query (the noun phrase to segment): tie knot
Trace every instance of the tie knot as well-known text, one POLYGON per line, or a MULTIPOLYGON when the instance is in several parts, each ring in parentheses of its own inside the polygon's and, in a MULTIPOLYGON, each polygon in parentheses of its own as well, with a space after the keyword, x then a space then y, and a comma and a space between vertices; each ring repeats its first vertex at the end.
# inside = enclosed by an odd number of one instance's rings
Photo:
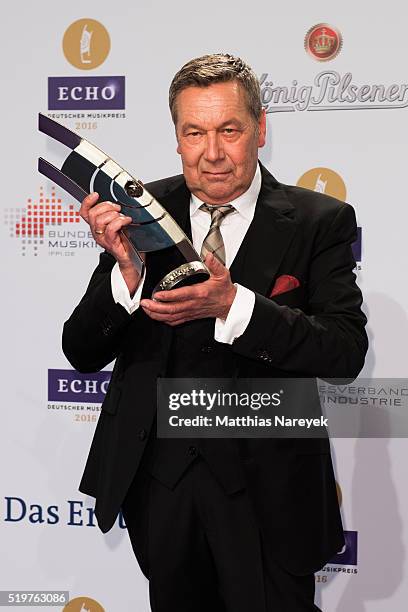
POLYGON ((224 217, 236 210, 233 205, 210 205, 203 203, 199 208, 204 211, 211 214, 211 221, 212 223, 216 222, 220 222, 224 217))

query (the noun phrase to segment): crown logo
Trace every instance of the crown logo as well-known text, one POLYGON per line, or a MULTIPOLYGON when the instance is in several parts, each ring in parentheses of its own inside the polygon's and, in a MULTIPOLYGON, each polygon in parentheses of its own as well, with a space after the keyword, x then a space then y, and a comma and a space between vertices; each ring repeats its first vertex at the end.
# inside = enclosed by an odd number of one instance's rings
POLYGON ((337 56, 341 49, 342 45, 342 35, 335 27, 324 23, 320 23, 310 28, 305 37, 305 50, 315 59, 319 61, 327 61, 332 59, 337 56))
POLYGON ((330 36, 327 32, 326 28, 323 28, 321 34, 315 37, 312 43, 315 53, 320 54, 318 55, 326 54, 330 53, 335 45, 336 44, 336 40, 334 36, 330 36))

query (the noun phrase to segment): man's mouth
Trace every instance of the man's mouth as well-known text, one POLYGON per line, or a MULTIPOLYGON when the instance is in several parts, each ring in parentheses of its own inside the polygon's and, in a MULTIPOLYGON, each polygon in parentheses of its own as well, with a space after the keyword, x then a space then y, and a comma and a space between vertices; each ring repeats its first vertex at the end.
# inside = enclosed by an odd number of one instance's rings
POLYGON ((221 178, 225 177, 230 174, 230 171, 218 172, 212 172, 206 171, 202 173, 204 174, 209 178, 221 178))

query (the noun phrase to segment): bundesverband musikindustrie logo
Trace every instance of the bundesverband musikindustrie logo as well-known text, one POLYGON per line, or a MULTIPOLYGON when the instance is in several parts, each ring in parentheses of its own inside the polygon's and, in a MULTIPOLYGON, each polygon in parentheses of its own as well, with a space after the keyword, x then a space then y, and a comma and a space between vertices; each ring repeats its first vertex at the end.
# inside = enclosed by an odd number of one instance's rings
POLYGON ((49 255, 54 257, 61 256, 73 256, 79 253, 99 251, 102 249, 96 243, 88 226, 80 217, 77 203, 64 193, 60 193, 53 184, 47 184, 45 188, 41 186, 37 196, 28 197, 25 204, 20 207, 5 207, 4 212, 4 221, 9 230, 9 236, 14 242, 17 252, 24 257, 49 255))

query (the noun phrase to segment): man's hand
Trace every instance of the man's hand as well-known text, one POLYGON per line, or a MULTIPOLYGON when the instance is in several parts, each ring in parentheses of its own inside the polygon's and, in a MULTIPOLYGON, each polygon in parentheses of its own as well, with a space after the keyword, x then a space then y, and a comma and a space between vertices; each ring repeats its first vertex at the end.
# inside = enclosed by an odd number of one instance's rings
POLYGON ((190 286, 156 293, 154 300, 144 299, 139 303, 149 318, 166 323, 172 327, 191 320, 210 317, 226 319, 237 290, 231 280, 229 270, 212 255, 208 254, 205 261, 211 275, 207 281, 190 286))
MULTIPOLYGON (((97 203, 99 195, 95 192, 84 198, 80 210, 80 215, 90 226, 92 234, 96 242, 113 256, 119 264, 120 269, 131 295, 134 293, 140 281, 140 277, 132 261, 131 256, 130 248, 126 240, 121 233, 121 230, 132 222, 132 218, 124 215, 120 212, 121 208, 119 204, 108 202, 97 203)), ((146 255, 140 254, 144 260, 146 255)))

